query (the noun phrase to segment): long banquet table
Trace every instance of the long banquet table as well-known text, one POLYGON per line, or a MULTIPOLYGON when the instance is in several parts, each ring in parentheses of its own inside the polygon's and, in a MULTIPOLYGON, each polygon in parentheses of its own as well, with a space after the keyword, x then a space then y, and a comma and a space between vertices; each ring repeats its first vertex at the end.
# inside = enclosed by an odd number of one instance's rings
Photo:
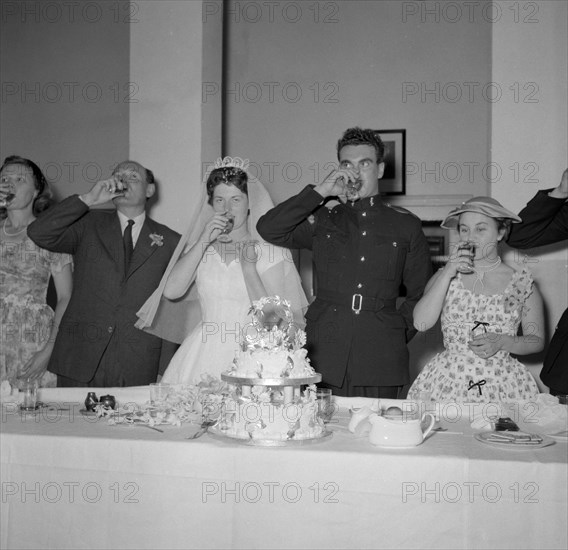
MULTIPOLYGON (((362 400, 337 399, 340 408, 329 426, 334 435, 316 443, 281 447, 251 446, 206 435, 196 440, 186 440, 199 426, 159 426, 163 433, 140 426, 109 425, 107 420, 81 415, 85 390, 44 390, 42 401, 52 403, 35 415, 22 415, 13 403, 3 405, 0 441, 2 491, 0 548, 393 548, 567 548, 568 446, 564 440, 540 449, 517 450, 493 447, 476 441, 467 410, 456 408, 452 414, 441 413, 440 425, 447 430, 435 432, 419 446, 408 449, 379 448, 348 431, 349 407, 365 404, 362 400)), ((120 401, 145 401, 149 388, 105 389, 93 391, 113 394, 120 401)), ((516 420, 525 428, 522 409, 516 420)), ((534 423, 527 426, 537 433, 540 427, 534 423)))

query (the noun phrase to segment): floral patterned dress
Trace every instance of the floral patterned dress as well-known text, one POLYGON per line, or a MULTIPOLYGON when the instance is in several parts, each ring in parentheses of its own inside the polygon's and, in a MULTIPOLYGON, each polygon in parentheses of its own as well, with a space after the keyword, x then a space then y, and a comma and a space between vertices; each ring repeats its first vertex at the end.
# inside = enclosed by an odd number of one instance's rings
MULTIPOLYGON (((31 357, 44 347, 49 338, 55 312, 45 303, 50 275, 61 271, 65 265, 72 263, 72 257, 67 254, 53 253, 38 247, 27 236, 21 242, 1 241, 0 279, 1 337, 0 362, 0 381, 7 380, 14 384, 20 371, 31 357)), ((54 374, 46 372, 38 383, 42 386, 55 386, 56 378, 54 374)))
POLYGON ((491 357, 484 359, 474 354, 468 347, 472 330, 476 325, 483 330, 515 336, 521 322, 522 310, 527 299, 531 295, 534 283, 531 273, 526 269, 514 273, 503 293, 494 295, 475 294, 464 288, 460 274, 451 281, 441 314, 441 322, 445 351, 438 354, 425 366, 409 390, 431 392, 431 400, 440 401, 473 402, 508 402, 535 398, 539 392, 536 382, 526 367, 506 351, 501 350, 491 357))

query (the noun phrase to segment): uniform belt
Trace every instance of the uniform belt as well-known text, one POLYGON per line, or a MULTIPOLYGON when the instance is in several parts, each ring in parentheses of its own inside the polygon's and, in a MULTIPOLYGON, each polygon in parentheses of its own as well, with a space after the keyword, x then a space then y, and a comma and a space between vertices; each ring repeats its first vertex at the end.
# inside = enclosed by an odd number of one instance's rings
POLYGON ((361 311, 378 311, 384 309, 394 310, 396 306, 396 299, 385 299, 366 296, 359 294, 346 294, 322 290, 317 292, 316 298, 342 306, 349 307, 357 314, 361 311))

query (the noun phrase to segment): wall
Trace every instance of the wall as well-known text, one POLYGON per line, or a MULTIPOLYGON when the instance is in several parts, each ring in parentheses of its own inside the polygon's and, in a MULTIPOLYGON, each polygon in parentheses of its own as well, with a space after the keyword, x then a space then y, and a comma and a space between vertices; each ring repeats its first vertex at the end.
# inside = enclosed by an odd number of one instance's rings
POLYGON ((138 23, 131 29, 131 78, 140 91, 138 102, 131 104, 130 119, 130 155, 151 167, 159 181, 159 196, 151 215, 179 232, 186 229, 196 207, 192 199, 201 185, 202 163, 215 160, 221 153, 221 96, 206 103, 201 102, 202 80, 220 80, 222 73, 222 39, 223 27, 221 2, 212 2, 165 0, 144 0, 136 3, 139 8, 138 23), (210 11, 205 19, 205 7, 210 11))
POLYGON ((102 176, 108 176, 113 165, 128 157, 129 137, 129 101, 138 99, 138 92, 129 85, 130 27, 128 5, 124 2, 91 2, 84 4, 55 0, 46 3, 38 2, 7 1, 0 4, 1 16, 0 58, 2 89, 0 108, 0 156, 15 154, 31 158, 43 168, 58 197, 86 191, 102 176))
POLYGON ((412 168, 408 174, 407 193, 411 195, 440 194, 484 194, 488 188, 481 171, 489 162, 490 102, 482 100, 482 90, 491 80, 491 25, 481 17, 470 23, 465 17, 453 23, 443 18, 454 18, 451 13, 424 15, 419 2, 381 1, 290 2, 286 3, 240 2, 232 0, 227 3, 226 22, 230 55, 227 61, 226 99, 226 153, 248 157, 258 164, 257 171, 277 202, 299 191, 305 184, 319 182, 330 170, 328 163, 336 161, 335 143, 345 129, 355 125, 384 129, 406 128, 407 132, 407 162, 412 168), (472 90, 474 102, 469 100, 468 89, 472 90))
MULTIPOLYGON (((568 165, 568 38, 567 33, 568 3, 544 0, 536 3, 499 2, 504 12, 519 13, 517 18, 504 18, 493 28, 492 79, 511 92, 493 105, 491 133, 492 145, 492 161, 502 168, 503 177, 495 179, 491 186, 491 195, 515 211, 522 209, 538 190, 555 187, 559 184, 562 172, 568 165)), ((549 338, 568 303, 568 250, 565 243, 529 250, 528 254, 511 251, 506 256, 511 262, 526 259, 545 302, 547 334, 549 338)), ((527 361, 535 375, 541 371, 542 354, 527 361)))
POLYGON ((159 192, 152 209, 155 218, 179 231, 185 230, 194 206, 191 199, 201 182, 203 161, 215 159, 221 153, 221 98, 210 99, 207 103, 201 101, 202 81, 220 80, 222 75, 223 27, 221 1, 140 0, 135 2, 72 2, 57 0, 46 2, 13 0, 1 3, 1 47, 0 60, 2 84, 0 150, 2 157, 14 153, 34 159, 46 172, 59 198, 87 191, 100 177, 107 177, 114 166, 123 159, 132 158, 151 168, 159 181, 159 192))

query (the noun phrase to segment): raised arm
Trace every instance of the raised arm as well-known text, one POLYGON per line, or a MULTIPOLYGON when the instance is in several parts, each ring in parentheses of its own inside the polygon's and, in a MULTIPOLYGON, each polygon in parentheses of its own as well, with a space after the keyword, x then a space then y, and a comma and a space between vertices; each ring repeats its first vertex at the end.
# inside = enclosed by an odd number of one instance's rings
POLYGON ((507 241, 510 246, 522 249, 550 244, 568 239, 568 168, 563 174, 559 186, 551 190, 539 191, 536 195, 519 214, 523 223, 512 224, 511 233, 507 241))
POLYGON ((312 249, 313 226, 307 219, 328 197, 341 197, 344 191, 344 186, 340 183, 341 179, 354 179, 350 170, 333 170, 318 186, 308 185, 301 192, 273 208, 260 218, 257 224, 257 229, 260 235, 269 243, 288 248, 301 248, 312 249))
POLYGON ((464 250, 458 250, 458 253, 450 258, 444 267, 437 271, 427 284, 422 297, 415 306, 413 314, 414 322, 414 327, 419 331, 425 331, 431 328, 437 321, 441 313, 446 295, 452 280, 457 274, 459 265, 469 268, 473 265, 470 253, 464 250))
POLYGON ((53 252, 74 254, 82 237, 84 227, 80 221, 83 216, 89 211, 90 207, 107 203, 120 193, 116 186, 114 179, 98 181, 88 193, 80 196, 76 195, 71 196, 44 212, 28 228, 28 235, 37 245, 53 252))
POLYGON ((168 278, 164 291, 164 296, 168 299, 173 300, 179 298, 184 295, 195 278, 198 266, 201 261, 208 246, 215 241, 226 225, 226 217, 220 213, 212 216, 206 224, 200 236, 190 249, 181 256, 173 268, 168 278))

